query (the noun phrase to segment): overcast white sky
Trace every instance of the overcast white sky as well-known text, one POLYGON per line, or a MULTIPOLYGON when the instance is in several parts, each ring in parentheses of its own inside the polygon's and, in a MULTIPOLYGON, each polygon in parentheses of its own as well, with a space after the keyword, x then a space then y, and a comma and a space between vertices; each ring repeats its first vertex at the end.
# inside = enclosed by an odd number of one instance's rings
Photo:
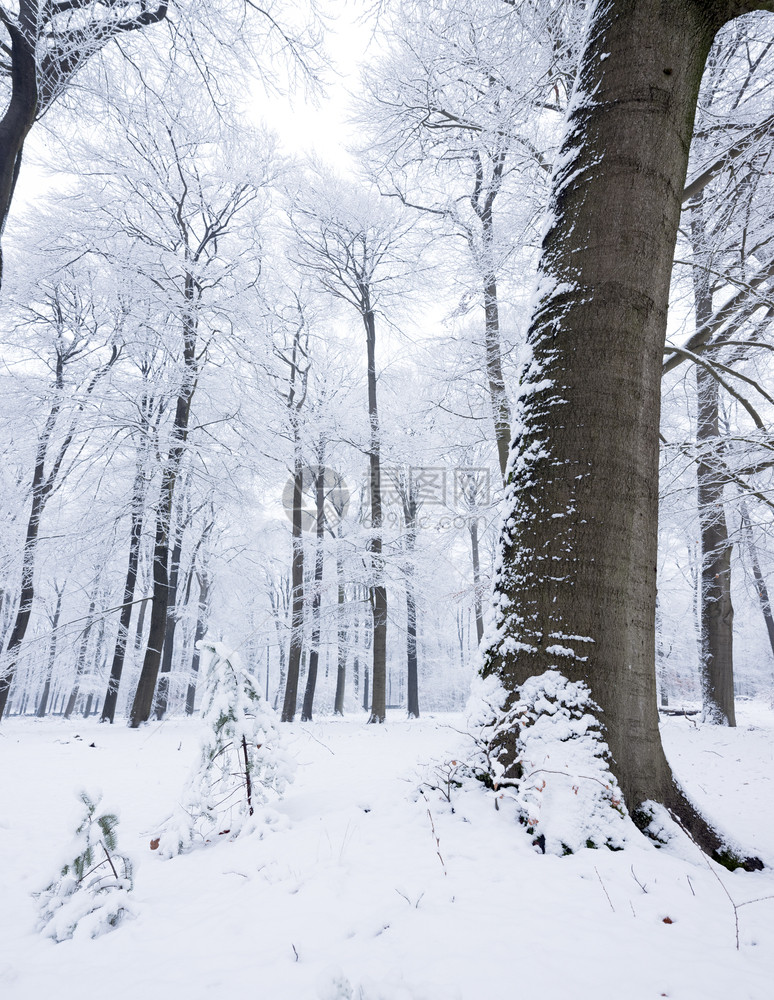
POLYGON ((329 83, 323 95, 315 99, 306 98, 303 93, 281 97, 260 97, 261 106, 257 108, 258 115, 279 134, 287 152, 298 154, 311 153, 341 170, 346 170, 350 162, 345 150, 346 145, 352 141, 353 133, 346 121, 350 92, 357 92, 360 70, 370 44, 369 56, 373 55, 372 24, 359 18, 366 6, 362 1, 331 0, 326 6, 329 15, 326 48, 335 72, 328 73, 329 83))

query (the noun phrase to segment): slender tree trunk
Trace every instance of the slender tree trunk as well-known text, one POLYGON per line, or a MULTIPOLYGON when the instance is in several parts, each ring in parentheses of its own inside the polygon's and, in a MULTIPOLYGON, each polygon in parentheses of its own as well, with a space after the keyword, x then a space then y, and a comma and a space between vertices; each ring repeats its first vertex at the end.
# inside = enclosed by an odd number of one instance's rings
POLYGON ((100 721, 114 723, 118 692, 124 665, 139 563, 141 546, 145 497, 143 470, 139 464, 133 486, 130 537, 127 572, 124 586, 123 599, 119 620, 119 625, 109 678, 100 721))
POLYGON ((49 655, 43 692, 38 705, 36 714, 39 719, 45 717, 49 699, 58 641, 58 629, 65 586, 64 583, 60 588, 54 583, 57 597, 54 614, 51 620, 51 638, 49 648, 49 655))
POLYGON ((178 597, 179 576, 183 537, 183 524, 177 523, 174 534, 174 543, 171 555, 167 598, 166 621, 162 657, 153 713, 160 721, 166 713, 168 705, 170 675, 173 662, 175 634, 177 622, 176 608, 178 597))
POLYGON ((306 687, 302 708, 302 721, 311 721, 318 669, 321 632, 321 602, 324 559, 325 498, 324 471, 324 449, 322 445, 318 451, 318 464, 315 479, 316 517, 316 544, 311 613, 312 619, 312 631, 306 687))
POLYGON ((382 529, 383 519, 381 490, 380 431, 377 403, 375 349, 375 317, 370 308, 364 312, 367 346, 368 407, 369 412, 370 434, 369 464, 370 474, 371 536, 369 543, 372 573, 370 596, 373 619, 373 653, 371 679, 372 685, 370 723, 384 723, 386 716, 386 647, 387 625, 387 593, 385 583, 382 550, 382 529))
POLYGON ((402 501, 405 529, 405 540, 406 558, 405 579, 407 622, 406 632, 407 638, 407 714, 409 718, 419 718, 417 635, 417 612, 414 582, 414 554, 417 526, 418 497, 409 472, 402 495, 402 501))
POLYGON ((743 499, 740 503, 740 514, 743 532, 746 537, 748 547, 750 554, 754 579, 760 608, 763 615, 772 653, 774 656, 774 619, 766 583, 762 573, 746 504, 743 499))
POLYGON ((299 442, 297 442, 294 464, 294 480, 292 522, 291 593, 291 620, 287 675, 281 721, 292 722, 296 714, 303 636, 304 612, 304 566, 302 507, 302 480, 303 468, 299 442))
POLYGON ((346 598, 346 589, 344 579, 344 568, 342 552, 341 528, 339 526, 339 536, 336 556, 337 580, 337 675, 334 705, 334 715, 344 715, 346 679, 348 627, 348 604, 346 598))
POLYGON ((697 467, 697 494, 701 541, 700 610, 701 655, 700 668, 704 720, 715 724, 735 726, 733 655, 733 607, 731 599, 731 558, 732 544, 729 538, 723 499, 726 478, 717 457, 719 422, 718 384, 714 377, 701 366, 696 366, 698 408, 697 437, 699 460, 697 467))
POLYGON ((191 406, 195 390, 198 365, 196 354, 197 328, 195 302, 198 291, 194 276, 188 272, 185 276, 184 294, 186 309, 183 319, 183 377, 177 399, 171 444, 162 474, 162 481, 156 514, 156 524, 153 561, 153 591, 150 628, 144 660, 128 723, 134 728, 150 719, 166 630, 169 593, 169 580, 168 576, 170 532, 175 490, 188 436, 191 406))
POLYGON ((491 175, 486 177, 480 153, 476 151, 473 155, 475 175, 474 189, 470 201, 481 227, 479 247, 471 233, 469 241, 474 258, 480 267, 485 321, 485 368, 488 382, 498 456, 503 483, 505 479, 511 440, 511 417, 502 366, 502 354, 496 262, 494 219, 494 204, 501 189, 507 154, 501 150, 491 155, 491 175))
MULTIPOLYGON (((26 529, 22 561, 22 569, 19 601, 12 631, 5 650, 0 677, 0 719, 4 713, 10 689, 16 669, 20 647, 24 639, 29 623, 35 595, 34 574, 41 517, 53 486, 52 476, 45 476, 45 465, 49 446, 61 405, 61 396, 52 407, 38 442, 32 484, 32 503, 26 529)), ((63 366, 61 356, 58 360, 56 379, 56 392, 61 395, 63 387, 63 366)))
POLYGON ((200 585, 197 616, 191 667, 191 674, 187 690, 186 703, 186 714, 191 716, 194 712, 195 700, 200 661, 200 644, 206 635, 209 609, 209 578, 205 570, 199 576, 200 585))
MULTIPOLYGON (((497 674, 515 701, 520 683, 553 667, 571 681, 585 683, 598 707, 615 773, 631 812, 648 799, 671 807, 705 850, 720 851, 724 842, 689 804, 673 779, 660 742, 655 682, 655 625, 660 387, 670 277, 697 97, 704 64, 715 34, 726 18, 761 5, 690 0, 604 0, 591 7, 588 31, 552 189, 551 220, 543 243, 538 295, 528 338, 533 360, 523 376, 519 402, 519 424, 495 590, 496 639, 488 652, 485 672, 497 674)), ((503 740, 502 761, 517 775, 516 733, 503 740)))
POLYGON ((90 636, 95 619, 95 612, 99 590, 99 586, 96 582, 90 601, 86 624, 82 633, 76 661, 75 677, 63 715, 64 719, 69 719, 75 709, 80 689, 80 679, 84 672, 90 636))
POLYGON ((667 665, 668 653, 665 653, 664 648, 662 617, 659 600, 657 595, 655 618, 657 650, 656 651, 656 668, 658 685, 660 696, 660 706, 666 709, 669 705, 669 698, 667 665))
MULTIPOLYGON (((722 457, 719 453, 719 384, 704 366, 696 365, 697 411, 697 499, 701 544, 699 586, 700 632, 701 642, 700 673, 704 720, 716 724, 735 726, 733 659, 733 607, 731 597, 731 543, 729 536, 723 499, 727 478, 722 457)), ((710 278, 705 269, 698 265, 693 268, 695 323, 697 331, 711 320, 713 311, 710 278)), ((704 225, 701 194, 691 204, 691 234, 695 254, 704 242, 704 225)))
POLYGON ((470 534, 474 589, 474 607, 478 647, 482 641, 484 632, 480 567, 480 560, 477 516, 472 513, 469 524, 469 530, 470 534))
MULTIPOLYGON (((358 605, 356 604, 356 615, 354 624, 352 644, 353 654, 353 685, 356 699, 360 692, 360 661, 359 638, 359 628, 358 605)), ((358 588, 356 587, 356 603, 358 601, 357 592, 358 588)))
MULTIPOLYGON (((506 471, 511 439, 510 410, 502 367, 500 322, 497 283, 495 273, 489 273, 484 277, 483 286, 485 321, 485 335, 486 369, 489 387, 498 456, 502 477, 505 482, 506 471)), ((492 220, 491 209, 484 219, 484 238, 492 240, 492 220)))

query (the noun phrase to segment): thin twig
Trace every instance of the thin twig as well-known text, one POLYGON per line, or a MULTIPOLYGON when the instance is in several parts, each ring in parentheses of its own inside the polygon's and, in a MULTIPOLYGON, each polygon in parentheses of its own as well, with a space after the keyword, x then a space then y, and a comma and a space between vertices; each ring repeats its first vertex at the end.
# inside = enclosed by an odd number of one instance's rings
POLYGON ((595 865, 594 869, 605 894, 613 912, 616 912, 606 888, 600 874, 595 865))

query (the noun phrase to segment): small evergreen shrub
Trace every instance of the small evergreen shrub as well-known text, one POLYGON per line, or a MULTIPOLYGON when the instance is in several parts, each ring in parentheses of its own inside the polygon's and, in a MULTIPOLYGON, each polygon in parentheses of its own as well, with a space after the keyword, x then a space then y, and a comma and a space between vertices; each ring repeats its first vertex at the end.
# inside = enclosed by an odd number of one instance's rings
POLYGON ((70 858, 63 866, 58 876, 37 897, 40 910, 39 928, 43 934, 59 942, 75 937, 96 937, 114 928, 132 909, 129 894, 134 886, 131 860, 117 852, 117 815, 112 812, 100 812, 101 795, 90 796, 85 790, 79 796, 86 810, 68 854, 70 858))
POLYGON ((151 844, 163 857, 170 857, 224 837, 231 839, 253 828, 257 808, 280 796, 293 776, 294 761, 283 749, 276 714, 260 695, 257 682, 244 667, 239 656, 225 645, 204 639, 200 646, 204 685, 202 716, 206 727, 197 762, 186 783, 178 806, 151 844))

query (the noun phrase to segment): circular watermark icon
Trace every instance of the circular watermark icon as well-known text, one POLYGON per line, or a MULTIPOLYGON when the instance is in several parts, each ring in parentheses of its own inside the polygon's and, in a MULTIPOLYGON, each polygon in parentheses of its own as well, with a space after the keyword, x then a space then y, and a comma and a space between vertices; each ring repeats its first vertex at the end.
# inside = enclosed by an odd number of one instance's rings
POLYGON ((330 530, 336 527, 345 516, 349 506, 350 492, 342 475, 334 469, 323 466, 306 466, 301 470, 299 478, 299 491, 296 495, 296 484, 294 475, 288 479, 283 490, 282 499, 283 508, 289 520, 293 521, 297 494, 302 530, 312 532, 317 530, 317 495, 318 483, 321 482, 323 491, 323 520, 325 529, 330 530))

